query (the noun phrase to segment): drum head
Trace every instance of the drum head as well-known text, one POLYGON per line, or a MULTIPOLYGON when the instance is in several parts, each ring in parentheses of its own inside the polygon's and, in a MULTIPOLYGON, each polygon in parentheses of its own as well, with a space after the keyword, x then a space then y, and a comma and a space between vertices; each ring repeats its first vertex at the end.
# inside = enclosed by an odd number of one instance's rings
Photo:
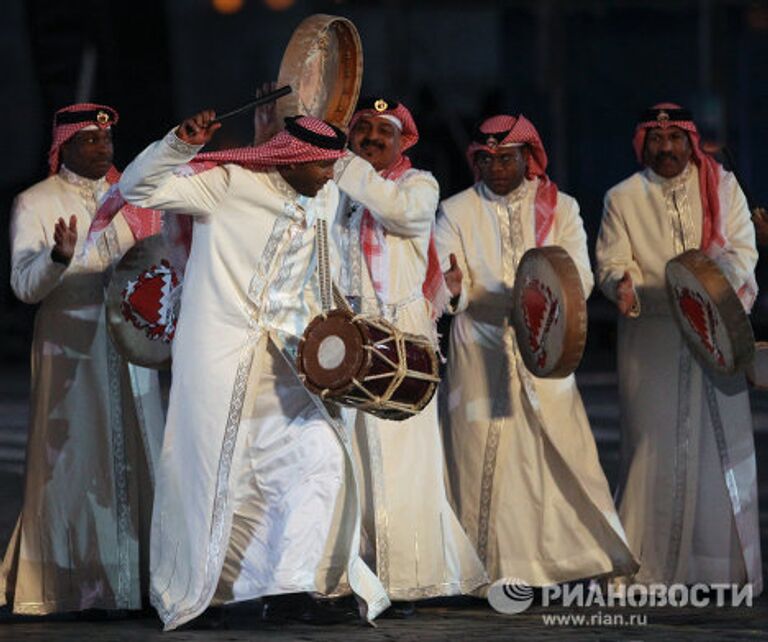
POLYGON ((535 377, 562 378, 571 374, 580 363, 586 342, 587 326, 587 313, 586 302, 579 274, 575 264, 565 249, 556 246, 529 249, 523 256, 517 270, 513 295, 512 320, 520 353, 527 368, 535 377))
POLYGON ((278 86, 290 85, 293 91, 289 95, 278 100, 276 104, 277 115, 281 122, 285 117, 299 114, 312 116, 329 121, 339 127, 346 127, 356 107, 362 82, 363 64, 361 39, 353 23, 345 18, 317 13, 305 19, 295 30, 284 53, 278 76, 278 86))
POLYGON ((370 361, 369 353, 364 347, 369 341, 362 326, 352 322, 353 314, 345 310, 332 310, 324 316, 320 315, 314 318, 307 327, 299 345, 297 359, 298 372, 303 376, 305 386, 312 392, 316 394, 326 391, 335 396, 344 393, 354 385, 353 381, 370 361))
POLYGON ((732 374, 744 370, 753 360, 755 347, 752 329, 745 311, 737 295, 715 262, 699 250, 689 250, 668 262, 666 268, 666 283, 668 296, 674 317, 688 346, 701 363, 706 367, 723 374, 732 374))
POLYGON ((106 305, 107 326, 118 350, 126 360, 136 365, 157 369, 170 368, 171 354, 170 340, 175 328, 175 311, 170 309, 170 293, 180 285, 180 275, 167 262, 168 248, 161 234, 138 241, 123 257, 116 267, 107 290, 106 305))

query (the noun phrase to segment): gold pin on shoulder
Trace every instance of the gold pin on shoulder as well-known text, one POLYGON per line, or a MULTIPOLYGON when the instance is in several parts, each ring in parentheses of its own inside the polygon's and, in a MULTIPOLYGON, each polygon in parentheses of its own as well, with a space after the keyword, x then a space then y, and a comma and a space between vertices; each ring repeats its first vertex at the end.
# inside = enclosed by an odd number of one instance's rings
POLYGON ((105 111, 99 111, 97 114, 96 119, 99 124, 104 125, 108 123, 110 119, 109 114, 105 111))
POLYGON ((388 104, 385 100, 381 99, 377 99, 374 104, 374 106, 375 110, 379 112, 383 112, 387 110, 388 108, 388 104))

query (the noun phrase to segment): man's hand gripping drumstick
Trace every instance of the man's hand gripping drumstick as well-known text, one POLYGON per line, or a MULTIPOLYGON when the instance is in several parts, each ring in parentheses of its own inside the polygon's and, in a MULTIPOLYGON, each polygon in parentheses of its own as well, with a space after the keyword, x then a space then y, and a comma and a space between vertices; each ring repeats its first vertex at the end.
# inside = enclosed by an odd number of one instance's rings
POLYGON ((216 121, 216 114, 214 110, 207 109, 202 111, 183 121, 175 131, 176 136, 181 140, 187 143, 195 145, 205 145, 210 141, 217 130, 221 127, 221 123, 216 121))

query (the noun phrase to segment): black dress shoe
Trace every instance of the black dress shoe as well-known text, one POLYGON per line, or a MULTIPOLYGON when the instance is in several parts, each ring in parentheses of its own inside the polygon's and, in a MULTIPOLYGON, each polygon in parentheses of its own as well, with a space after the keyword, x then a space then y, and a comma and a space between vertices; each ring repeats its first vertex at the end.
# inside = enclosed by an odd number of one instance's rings
POLYGON ((297 621, 304 623, 322 625, 338 624, 358 620, 359 616, 355 609, 350 607, 348 603, 340 603, 329 600, 318 600, 306 593, 271 596, 264 598, 263 618, 268 622, 297 621))

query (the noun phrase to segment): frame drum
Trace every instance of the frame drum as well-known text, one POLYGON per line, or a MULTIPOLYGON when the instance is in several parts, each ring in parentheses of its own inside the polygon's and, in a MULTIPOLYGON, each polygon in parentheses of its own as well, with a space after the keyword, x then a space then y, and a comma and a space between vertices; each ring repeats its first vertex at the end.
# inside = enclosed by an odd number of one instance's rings
POLYGON ((523 255, 517 269, 513 293, 512 320, 520 353, 527 368, 534 376, 546 378, 563 378, 573 373, 580 363, 586 342, 587 330, 587 311, 584 293, 577 267, 565 249, 557 245, 530 249, 523 255))
POLYGON ((138 241, 123 257, 116 267, 107 289, 106 304, 107 325, 111 336, 120 354, 129 362, 141 366, 156 369, 166 369, 170 367, 171 357, 171 341, 174 334, 182 277, 168 262, 168 248, 161 233, 138 241))
POLYGON ((704 366, 720 373, 729 375, 744 370, 754 359, 755 341, 747 315, 736 293, 716 263, 699 250, 689 250, 670 260, 666 266, 666 284, 668 296, 673 315, 689 348, 704 366))
POLYGON ((278 86, 290 85, 293 92, 277 101, 276 110, 280 123, 285 117, 299 114, 313 116, 330 122, 340 128, 346 127, 356 107, 362 82, 363 60, 361 40, 354 24, 346 18, 322 14, 315 14, 305 19, 295 30, 283 55, 278 77, 278 86))

